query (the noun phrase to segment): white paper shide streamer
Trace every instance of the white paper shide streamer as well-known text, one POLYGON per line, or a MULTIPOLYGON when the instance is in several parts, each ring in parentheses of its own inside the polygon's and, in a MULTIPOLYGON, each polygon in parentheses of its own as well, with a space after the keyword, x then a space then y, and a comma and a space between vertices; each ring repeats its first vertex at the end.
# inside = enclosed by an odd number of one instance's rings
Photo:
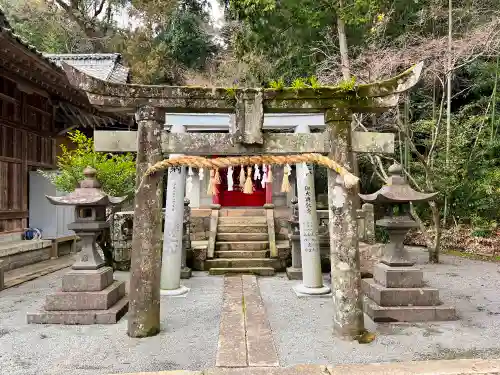
POLYGON ((228 191, 233 191, 233 184, 234 186, 233 177, 233 167, 231 166, 229 166, 227 170, 227 177, 228 191))
POLYGON ((256 181, 260 179, 261 178, 259 166, 256 163, 254 166, 254 181, 256 181))
POLYGON ((203 168, 199 168, 199 180, 202 181, 203 181, 204 175, 204 170, 203 168))

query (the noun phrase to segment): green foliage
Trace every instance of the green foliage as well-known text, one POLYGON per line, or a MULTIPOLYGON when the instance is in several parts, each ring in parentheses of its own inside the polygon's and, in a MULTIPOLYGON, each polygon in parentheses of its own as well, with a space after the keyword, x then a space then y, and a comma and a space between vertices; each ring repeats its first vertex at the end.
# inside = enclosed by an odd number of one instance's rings
POLYGON ((117 154, 113 155, 108 153, 94 152, 93 139, 87 137, 79 131, 68 133, 69 139, 76 145, 75 149, 69 149, 62 144, 62 154, 58 159, 58 173, 49 173, 41 171, 40 173, 54 184, 58 190, 66 192, 71 192, 77 187, 79 182, 84 178, 83 174, 83 170, 88 166, 95 168, 97 172, 97 178, 105 192, 113 196, 126 196, 131 199, 134 194, 136 168, 134 158, 132 154, 117 154))
POLYGON ((345 80, 340 82, 337 86, 338 87, 344 92, 349 92, 354 90, 356 83, 356 79, 353 75, 349 80, 345 80))
POLYGON ((269 82, 269 87, 276 90, 283 90, 285 87, 285 83, 282 77, 277 80, 273 80, 269 82))

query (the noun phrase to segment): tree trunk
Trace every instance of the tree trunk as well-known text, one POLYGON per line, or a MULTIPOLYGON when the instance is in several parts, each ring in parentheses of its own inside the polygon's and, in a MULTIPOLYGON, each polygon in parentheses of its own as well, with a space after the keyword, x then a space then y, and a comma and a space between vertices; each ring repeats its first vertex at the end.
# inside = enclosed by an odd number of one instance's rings
POLYGON ((160 330, 160 286, 162 217, 161 212, 163 204, 163 171, 147 177, 141 186, 141 181, 148 167, 162 160, 161 145, 161 134, 163 123, 155 109, 150 107, 144 107, 139 109, 136 116, 138 120, 138 139, 136 188, 130 276, 128 335, 132 337, 146 337, 156 335, 160 330))
MULTIPOLYGON (((341 61, 341 70, 344 80, 349 80, 351 76, 350 71, 350 65, 348 53, 347 36, 346 38, 345 24, 340 15, 340 13, 337 17, 337 26, 339 42, 339 46, 341 61)), ((341 0, 339 3, 339 8, 342 9, 343 5, 343 1, 341 0)))
POLYGON ((441 242, 441 238, 442 230, 439 210, 435 202, 428 202, 432 212, 432 220, 434 227, 435 233, 435 237, 431 247, 428 248, 429 254, 429 263, 439 263, 439 253, 441 242))
MULTIPOLYGON (((452 0, 449 0, 449 5, 448 14, 449 18, 448 23, 448 45, 447 74, 446 76, 447 80, 447 109, 446 116, 447 114, 446 137, 446 146, 445 163, 447 169, 449 167, 449 163, 451 136, 451 99, 452 89, 451 85, 452 75, 452 55, 451 57, 452 49, 452 0)), ((449 207, 448 201, 448 197, 446 195, 444 205, 443 222, 445 226, 446 224, 449 207)))
MULTIPOLYGON (((104 32, 97 26, 93 20, 83 14, 78 8, 78 2, 72 1, 68 4, 62 0, 56 0, 56 2, 66 13, 71 20, 75 22, 89 39, 92 44, 95 53, 101 53, 105 52, 105 47, 102 41, 106 36, 104 32)), ((100 10, 97 14, 96 10, 96 16, 100 14, 100 10)))

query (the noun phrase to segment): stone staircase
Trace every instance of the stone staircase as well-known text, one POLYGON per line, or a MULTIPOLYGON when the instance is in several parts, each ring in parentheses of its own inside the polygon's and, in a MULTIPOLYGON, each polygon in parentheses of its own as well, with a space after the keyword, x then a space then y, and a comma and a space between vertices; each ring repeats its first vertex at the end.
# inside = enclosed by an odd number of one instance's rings
POLYGON ((247 210, 229 210, 222 212, 218 220, 214 259, 209 259, 205 261, 205 266, 211 275, 218 275, 236 273, 248 273, 263 276, 272 276, 275 272, 275 260, 270 258, 269 242, 268 237, 268 227, 264 209, 249 209, 247 210))

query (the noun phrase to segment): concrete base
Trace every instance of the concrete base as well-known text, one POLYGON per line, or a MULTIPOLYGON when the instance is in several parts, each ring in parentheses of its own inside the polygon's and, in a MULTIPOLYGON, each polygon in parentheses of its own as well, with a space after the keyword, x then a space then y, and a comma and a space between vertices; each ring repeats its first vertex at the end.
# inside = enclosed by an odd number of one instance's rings
POLYGON ((423 272, 416 267, 393 267, 380 263, 374 267, 374 279, 362 279, 362 290, 365 295, 364 304, 364 312, 375 322, 416 322, 439 321, 456 320, 455 308, 443 305, 439 299, 439 291, 434 288, 424 287, 423 272))
POLYGON ((44 310, 33 313, 28 313, 27 318, 28 323, 43 324, 59 324, 76 325, 99 324, 109 324, 116 323, 128 310, 128 299, 125 295, 125 283, 121 281, 113 281, 113 270, 107 266, 96 270, 72 270, 63 277, 62 290, 47 296, 44 310))
POLYGON ((129 303, 128 296, 125 296, 113 306, 106 310, 92 310, 70 311, 46 311, 44 310, 27 314, 27 324, 52 324, 75 325, 109 324, 117 323, 127 312, 129 303))
POLYGON ((317 288, 311 288, 307 287, 302 284, 298 284, 293 287, 294 292, 295 292, 298 297, 327 297, 331 296, 331 290, 328 286, 324 286, 317 288))
POLYGON ((161 289, 160 292, 161 295, 166 296, 177 297, 181 296, 185 297, 187 293, 188 293, 190 289, 182 285, 179 288, 171 290, 167 290, 161 289))
POLYGON ((303 269, 299 268, 290 267, 286 269, 286 273, 289 280, 302 280, 302 270, 303 269))
POLYGON ((365 313, 376 323, 405 322, 423 322, 456 320, 457 318, 456 312, 454 307, 444 305, 434 306, 391 306, 387 307, 381 306, 368 298, 366 296, 363 304, 365 313))
POLYGON ((375 283, 374 279, 362 279, 362 291, 366 296, 381 306, 437 306, 441 304, 439 297, 439 293, 438 289, 425 287, 417 288, 387 288, 379 284, 375 283))
POLYGON ((423 286, 423 273, 418 267, 391 267, 381 263, 379 263, 373 267, 373 278, 376 283, 388 288, 417 288, 423 286))
POLYGON ((185 268, 181 268, 181 279, 187 279, 191 278, 192 274, 192 272, 191 268, 187 267, 183 267, 185 268))

